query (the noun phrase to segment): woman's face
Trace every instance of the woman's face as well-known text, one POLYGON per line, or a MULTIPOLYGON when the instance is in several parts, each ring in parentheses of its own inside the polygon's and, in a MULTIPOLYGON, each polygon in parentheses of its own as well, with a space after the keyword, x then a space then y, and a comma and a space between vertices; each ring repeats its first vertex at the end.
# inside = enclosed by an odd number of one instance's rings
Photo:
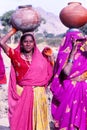
POLYGON ((24 51, 24 52, 28 53, 34 49, 34 45, 35 45, 34 41, 31 36, 26 36, 22 42, 22 47, 24 51))

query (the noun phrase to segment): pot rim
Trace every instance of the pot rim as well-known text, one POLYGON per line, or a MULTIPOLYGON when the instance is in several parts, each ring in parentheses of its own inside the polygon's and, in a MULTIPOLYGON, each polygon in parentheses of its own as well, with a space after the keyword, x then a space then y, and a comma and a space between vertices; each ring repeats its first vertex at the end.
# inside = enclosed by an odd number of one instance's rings
POLYGON ((33 6, 31 5, 21 5, 17 7, 20 9, 21 8, 29 8, 33 6))
POLYGON ((71 1, 73 2, 68 2, 68 5, 73 4, 73 3, 81 5, 83 3, 79 2, 77 2, 71 1))

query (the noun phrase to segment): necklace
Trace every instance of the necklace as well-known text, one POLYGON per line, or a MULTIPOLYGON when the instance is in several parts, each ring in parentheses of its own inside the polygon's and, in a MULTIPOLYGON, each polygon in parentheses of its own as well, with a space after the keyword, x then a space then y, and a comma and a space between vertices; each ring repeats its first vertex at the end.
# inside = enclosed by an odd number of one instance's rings
POLYGON ((28 64, 28 61, 31 65, 32 60, 32 56, 28 55, 21 54, 21 58, 24 59, 27 64, 28 64))

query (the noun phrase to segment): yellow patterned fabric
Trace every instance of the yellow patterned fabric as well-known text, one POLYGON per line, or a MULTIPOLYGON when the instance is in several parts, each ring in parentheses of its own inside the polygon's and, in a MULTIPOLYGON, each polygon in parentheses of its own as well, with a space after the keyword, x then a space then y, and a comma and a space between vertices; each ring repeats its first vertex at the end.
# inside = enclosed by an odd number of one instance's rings
POLYGON ((44 87, 35 87, 34 90, 34 111, 33 109, 34 114, 33 112, 34 117, 33 120, 34 118, 33 122, 34 124, 33 127, 34 125, 33 130, 50 130, 49 125, 48 114, 48 110, 47 99, 46 92, 44 87))

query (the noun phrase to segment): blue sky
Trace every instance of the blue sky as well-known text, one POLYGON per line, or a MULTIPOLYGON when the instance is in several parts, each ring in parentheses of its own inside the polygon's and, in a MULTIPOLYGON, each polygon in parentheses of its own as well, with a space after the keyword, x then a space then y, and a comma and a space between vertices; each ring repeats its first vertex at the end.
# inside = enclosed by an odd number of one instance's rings
POLYGON ((58 14, 62 8, 66 6, 68 2, 74 1, 78 1, 82 3, 83 6, 87 7, 87 0, 2 0, 0 3, 0 15, 1 15, 7 11, 14 9, 15 9, 20 5, 29 5, 29 4, 35 7, 41 7, 48 12, 52 12, 57 15, 58 15, 58 14))

